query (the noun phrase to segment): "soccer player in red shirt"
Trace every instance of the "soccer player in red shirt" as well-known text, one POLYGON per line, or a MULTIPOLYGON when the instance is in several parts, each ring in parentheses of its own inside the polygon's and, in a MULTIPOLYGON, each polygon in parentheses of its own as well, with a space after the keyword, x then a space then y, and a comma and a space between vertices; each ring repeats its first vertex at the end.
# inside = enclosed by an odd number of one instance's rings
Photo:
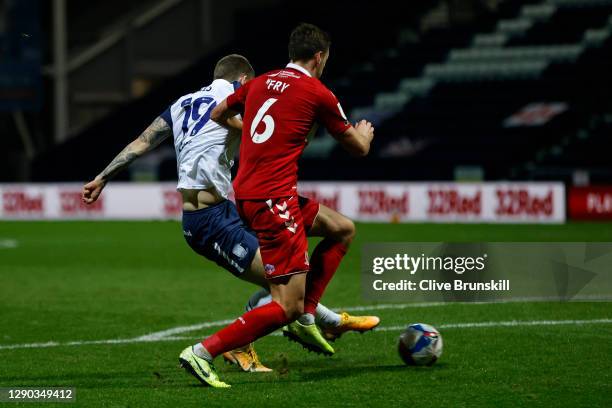
POLYGON ((309 332, 313 337, 321 336, 314 324, 315 309, 326 287, 347 250, 353 234, 335 236, 332 230, 337 221, 347 219, 340 214, 311 200, 297 196, 297 162, 307 143, 307 138, 315 124, 322 123, 347 151, 358 156, 366 156, 375 132, 370 122, 363 120, 354 127, 349 123, 335 95, 319 81, 329 56, 330 40, 328 35, 317 27, 309 24, 301 24, 290 33, 289 56, 291 61, 285 68, 267 73, 250 81, 217 106, 210 115, 212 119, 223 124, 237 112, 244 111, 239 167, 234 189, 238 210, 241 216, 258 237, 262 257, 273 301, 247 312, 233 323, 193 347, 189 347, 181 353, 180 360, 184 367, 201 381, 216 386, 228 386, 219 381, 211 361, 219 354, 245 345, 289 323, 285 334, 291 337, 297 332, 309 332), (326 237, 316 246, 309 263, 306 231, 322 230, 326 237), (216 378, 216 382, 205 381, 212 376, 216 378))

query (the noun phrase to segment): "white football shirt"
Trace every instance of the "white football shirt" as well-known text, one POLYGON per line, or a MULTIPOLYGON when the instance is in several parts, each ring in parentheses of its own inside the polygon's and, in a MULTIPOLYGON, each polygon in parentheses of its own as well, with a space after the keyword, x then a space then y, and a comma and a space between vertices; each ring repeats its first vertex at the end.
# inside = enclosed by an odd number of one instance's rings
POLYGON ((216 79, 208 86, 196 92, 182 96, 167 109, 161 116, 173 130, 174 140, 177 162, 178 182, 177 189, 206 189, 215 188, 219 195, 226 198, 231 190, 231 167, 233 166, 236 150, 240 142, 240 131, 230 131, 210 119, 211 111, 228 96, 233 93, 239 83, 231 83, 223 79, 216 79))

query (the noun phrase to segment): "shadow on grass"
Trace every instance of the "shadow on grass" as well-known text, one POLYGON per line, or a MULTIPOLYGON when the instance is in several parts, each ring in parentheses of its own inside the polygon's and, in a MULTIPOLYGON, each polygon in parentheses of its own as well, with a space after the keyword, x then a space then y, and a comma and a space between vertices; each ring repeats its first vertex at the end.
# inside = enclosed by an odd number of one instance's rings
POLYGON ((274 372, 265 374, 237 373, 223 373, 222 377, 232 384, 237 385, 261 384, 277 382, 282 383, 297 383, 327 381, 333 379, 339 379, 369 375, 376 373, 382 374, 387 373, 401 373, 401 375, 415 375, 419 376, 437 373, 447 368, 446 363, 440 363, 430 367, 425 367, 407 366, 402 364, 382 365, 362 365, 327 367, 322 366, 320 362, 316 367, 308 368, 301 366, 291 368, 285 373, 281 374, 276 368, 274 372))
MULTIPOLYGON (((253 385, 277 383, 282 384, 327 381, 331 379, 338 379, 354 377, 376 373, 397 373, 421 375, 437 372, 447 368, 446 363, 439 363, 431 367, 413 367, 400 364, 376 365, 353 364, 347 361, 326 359, 303 362, 284 367, 282 362, 276 361, 269 366, 275 370, 271 373, 244 373, 234 369, 227 369, 220 373, 222 379, 234 385, 253 385)), ((21 386, 71 386, 81 388, 148 388, 183 387, 192 389, 203 386, 181 369, 166 367, 156 371, 109 371, 87 372, 66 372, 56 375, 42 375, 34 376, 22 375, 6 376, 0 377, 0 385, 10 386, 17 384, 21 386)))
POLYGON ((311 381, 322 381, 332 379, 337 379, 375 373, 403 373, 407 374, 412 373, 419 375, 435 372, 446 368, 446 364, 437 364, 431 367, 418 367, 408 366, 401 364, 395 364, 393 365, 384 365, 356 366, 347 367, 347 366, 332 368, 325 368, 315 371, 302 374, 302 380, 311 381))

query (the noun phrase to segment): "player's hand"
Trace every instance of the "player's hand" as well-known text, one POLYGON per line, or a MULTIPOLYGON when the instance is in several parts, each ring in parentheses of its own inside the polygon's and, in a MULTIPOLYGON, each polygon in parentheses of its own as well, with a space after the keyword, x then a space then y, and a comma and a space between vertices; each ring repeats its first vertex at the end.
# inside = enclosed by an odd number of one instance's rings
POLYGON ((95 179, 89 182, 83 186, 82 193, 82 201, 87 204, 92 204, 97 200, 106 184, 106 182, 100 179, 95 179))
POLYGON ((366 138, 368 142, 371 142, 374 136, 374 128, 371 122, 368 121, 364 119, 355 124, 355 129, 362 135, 366 138))

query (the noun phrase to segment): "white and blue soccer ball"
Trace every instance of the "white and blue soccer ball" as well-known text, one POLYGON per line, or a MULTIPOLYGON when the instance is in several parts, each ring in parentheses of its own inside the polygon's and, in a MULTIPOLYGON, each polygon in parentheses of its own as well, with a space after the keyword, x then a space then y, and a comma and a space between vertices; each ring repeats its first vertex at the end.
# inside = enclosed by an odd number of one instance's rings
POLYGON ((400 336, 399 339, 398 350, 401 357, 407 365, 426 365, 431 366, 440 358, 443 348, 443 344, 442 337, 436 328, 430 325, 422 323, 410 324, 400 336))

